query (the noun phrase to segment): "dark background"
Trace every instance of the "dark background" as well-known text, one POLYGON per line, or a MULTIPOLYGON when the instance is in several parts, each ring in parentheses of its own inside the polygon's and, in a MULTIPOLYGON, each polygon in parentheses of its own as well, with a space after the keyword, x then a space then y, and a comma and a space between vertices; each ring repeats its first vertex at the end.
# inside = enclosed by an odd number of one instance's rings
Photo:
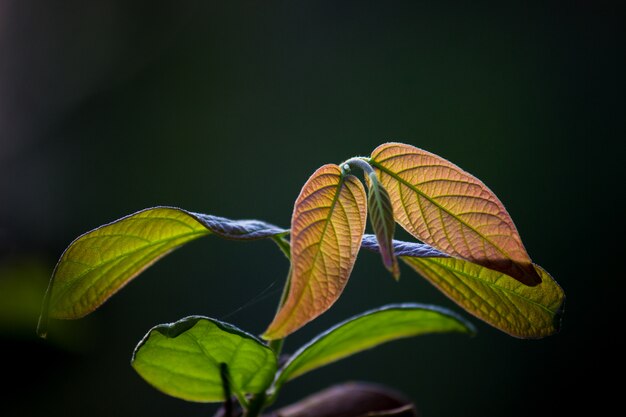
MULTIPOLYGON (((257 334, 271 321, 288 264, 271 242, 237 243, 212 237, 196 241, 159 262, 88 318, 72 322, 53 322, 49 341, 38 340, 34 333, 40 301, 56 259, 76 235, 148 206, 168 205, 234 218, 259 218, 288 228, 293 202, 306 178, 320 165, 370 153, 378 144, 391 140, 413 144, 447 158, 482 179, 506 204, 534 261, 548 269, 568 295, 562 333, 539 341, 516 340, 470 317, 480 331, 474 339, 451 334, 397 341, 303 376, 284 388, 281 405, 336 382, 357 379, 389 384, 414 399, 425 416, 557 416, 579 412, 598 414, 616 398, 623 361, 621 238, 623 205, 618 204, 623 192, 624 78, 623 18, 611 2, 527 3, 356 1, 331 2, 189 1, 0 1, 0 344, 3 384, 0 414, 10 416, 210 416, 216 407, 170 399, 144 383, 128 364, 133 347, 151 326, 196 313, 224 319, 257 334)), ((290 351, 330 325, 361 311, 391 302, 425 302, 462 311, 406 267, 398 284, 386 273, 376 255, 363 252, 343 296, 328 313, 287 340, 290 351)))

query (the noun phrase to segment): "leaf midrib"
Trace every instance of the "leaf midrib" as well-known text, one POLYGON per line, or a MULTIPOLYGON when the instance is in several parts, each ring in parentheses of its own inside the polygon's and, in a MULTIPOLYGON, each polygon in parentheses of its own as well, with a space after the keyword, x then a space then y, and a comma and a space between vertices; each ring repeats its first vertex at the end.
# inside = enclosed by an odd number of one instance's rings
MULTIPOLYGON (((331 221, 330 221, 339 198, 340 192, 344 182, 344 177, 339 173, 339 180, 336 186, 336 191, 331 204, 329 208, 329 212, 325 219, 326 221, 319 241, 320 243, 311 264, 313 266, 316 264, 319 255, 322 251, 321 244, 324 240, 325 235, 331 221)), ((310 282, 312 278, 313 267, 307 272, 306 284, 299 295, 295 303, 280 327, 275 331, 278 331, 284 328, 295 313, 303 298, 305 293, 304 289, 310 286, 310 282)))
MULTIPOLYGON (((502 287, 488 281, 477 276, 474 276, 463 271, 459 271, 437 261, 433 258, 428 257, 424 258, 419 258, 406 256, 401 256, 401 258, 414 258, 417 263, 430 262, 453 274, 457 273, 470 279, 481 283, 495 291, 500 292, 507 293, 512 295, 538 307, 552 314, 556 314, 557 311, 553 311, 548 307, 524 296, 518 293, 513 290, 502 287)), ((495 272, 507 275, 501 272, 493 270, 495 272)), ((483 266, 479 265, 482 268, 490 269, 483 266)), ((428 268, 432 271, 436 273, 432 268, 428 268)), ((476 294, 476 290, 472 291, 476 294)))
MULTIPOLYGON (((164 239, 157 240, 128 252, 114 257, 96 265, 86 269, 76 276, 71 281, 67 281, 64 286, 56 291, 58 293, 54 297, 55 300, 59 300, 63 296, 72 288, 80 282, 82 278, 91 272, 121 259, 150 248, 151 247, 155 247, 161 245, 166 246, 165 244, 175 240, 196 235, 207 235, 213 233, 207 229, 178 235, 164 239)), ((56 269, 65 262, 72 260, 70 259, 62 259, 56 269)), ((56 270, 54 276, 56 279, 56 270)), ((100 237, 108 237, 104 235, 100 237)))
POLYGON ((499 252, 507 258, 513 261, 510 255, 503 249, 491 241, 490 239, 453 213, 426 194, 410 183, 374 160, 372 158, 369 162, 379 169, 406 186, 428 201, 439 209, 452 217, 475 233, 481 238, 487 242, 499 252))
POLYGON ((387 237, 393 234, 393 226, 396 223, 393 221, 393 217, 391 217, 391 221, 383 221, 384 217, 383 213, 385 213, 383 206, 382 190, 380 185, 370 188, 371 195, 376 201, 376 216, 379 216, 378 219, 385 231, 387 237))

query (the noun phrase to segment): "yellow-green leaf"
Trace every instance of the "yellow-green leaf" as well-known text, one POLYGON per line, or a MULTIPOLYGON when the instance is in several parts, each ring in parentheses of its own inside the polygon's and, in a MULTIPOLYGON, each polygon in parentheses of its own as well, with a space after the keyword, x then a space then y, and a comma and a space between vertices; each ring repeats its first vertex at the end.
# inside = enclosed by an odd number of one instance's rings
POLYGON ((256 220, 243 220, 237 221, 215 216, 189 212, 178 208, 166 207, 157 207, 140 211, 84 234, 71 243, 62 255, 56 266, 47 291, 41 318, 39 332, 44 336, 47 317, 73 319, 82 317, 96 309, 131 280, 159 259, 182 245, 198 238, 212 233, 228 239, 248 240, 279 236, 288 232, 275 226, 256 220))
POLYGON ((374 173, 372 172, 369 176, 368 187, 369 185, 368 204, 368 211, 371 224, 378 243, 379 249, 384 265, 392 274, 395 279, 399 279, 400 273, 397 259, 394 253, 394 248, 392 243, 395 230, 395 223, 392 205, 389 195, 374 173))
POLYGON ((525 285, 505 274, 464 260, 452 258, 425 258, 401 256, 402 260, 427 279, 452 300, 472 314, 499 329, 513 336, 521 338, 541 338, 554 334, 559 330, 565 297, 562 289, 546 271, 534 264, 534 267, 543 280, 541 284, 531 287, 525 285))
POLYGON ((396 221, 416 238, 444 252, 504 273, 527 285, 537 285, 542 281, 535 269, 512 220, 503 205, 491 190, 475 177, 443 158, 410 145, 398 143, 387 143, 374 150, 370 161, 391 198, 396 221))
POLYGON ((263 336, 267 340, 280 339, 295 331, 327 310, 338 298, 346 285, 360 247, 365 225, 367 211, 365 191, 357 178, 351 175, 345 175, 337 165, 328 164, 321 167, 308 179, 296 201, 292 218, 291 237, 291 255, 292 263, 290 288, 284 304, 263 336))
POLYGON ((312 370, 390 341, 421 335, 440 333, 475 333, 472 325, 449 310, 438 307, 419 304, 408 303, 389 305, 360 314, 332 327, 309 342, 292 355, 276 378, 275 387, 279 388, 284 383, 312 370))
POLYGON ((143 379, 159 390, 174 397, 194 402, 220 402, 226 400, 225 392, 232 391, 240 398, 245 398, 245 394, 255 394, 263 392, 272 382, 277 368, 276 357, 270 349, 253 336, 231 325, 211 318, 199 316, 191 316, 174 323, 159 325, 150 330, 135 349, 131 362, 132 367, 140 374, 143 379))

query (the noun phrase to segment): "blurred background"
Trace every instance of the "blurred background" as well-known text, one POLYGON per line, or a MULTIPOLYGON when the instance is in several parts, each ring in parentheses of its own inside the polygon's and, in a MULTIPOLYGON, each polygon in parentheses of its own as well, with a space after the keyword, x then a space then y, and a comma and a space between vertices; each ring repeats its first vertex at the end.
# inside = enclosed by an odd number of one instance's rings
MULTIPOLYGON (((362 380, 387 384, 414 399, 424 416, 565 416, 565 407, 596 413, 613 401, 618 390, 605 375, 621 377, 622 356, 620 291, 624 290, 618 237, 624 231, 622 198, 624 119, 624 20, 610 2, 543 3, 534 7, 525 2, 488 3, 393 1, 294 2, 222 1, 0 1, 0 351, 3 357, 0 414, 7 416, 211 416, 216 407, 171 399, 145 384, 128 364, 134 346, 152 326, 196 313, 222 319, 257 334, 271 321, 289 265, 270 241, 239 243, 211 237, 193 242, 157 263, 92 315, 77 321, 52 323, 49 340, 38 340, 34 334, 40 303, 55 262, 68 244, 81 233, 148 206, 167 205, 233 218, 259 218, 288 228, 294 201, 303 183, 318 166, 366 154, 385 141, 402 141, 439 154, 482 179, 507 206, 534 261, 546 268, 564 288, 568 297, 561 334, 541 340, 516 340, 463 313, 478 327, 478 336, 440 335, 404 340, 383 346, 299 378, 285 388, 279 404, 285 404, 339 381, 362 380)), ((328 326, 364 310, 393 302, 423 302, 463 311, 405 266, 399 283, 392 281, 375 254, 362 252, 342 299, 326 314, 288 339, 286 349, 290 352, 328 326)))

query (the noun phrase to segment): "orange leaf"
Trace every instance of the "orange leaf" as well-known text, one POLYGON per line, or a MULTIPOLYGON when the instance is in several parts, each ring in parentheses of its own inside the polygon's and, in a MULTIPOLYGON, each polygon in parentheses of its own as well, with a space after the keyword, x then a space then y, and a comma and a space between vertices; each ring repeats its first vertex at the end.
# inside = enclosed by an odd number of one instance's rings
POLYGON ((513 222, 503 205, 491 190, 479 180, 452 163, 436 155, 406 144, 396 143, 386 143, 374 150, 370 162, 377 172, 382 183, 390 195, 396 220, 399 224, 415 237, 446 253, 504 273, 527 285, 538 285, 541 279, 523 245, 513 222))
POLYGON ((321 167, 309 178, 296 201, 292 218, 291 233, 291 281, 288 294, 284 304, 263 336, 270 340, 282 338, 295 331, 327 310, 340 296, 347 282, 360 247, 365 226, 367 209, 365 191, 358 179, 351 175, 344 175, 337 165, 329 164, 321 167))

